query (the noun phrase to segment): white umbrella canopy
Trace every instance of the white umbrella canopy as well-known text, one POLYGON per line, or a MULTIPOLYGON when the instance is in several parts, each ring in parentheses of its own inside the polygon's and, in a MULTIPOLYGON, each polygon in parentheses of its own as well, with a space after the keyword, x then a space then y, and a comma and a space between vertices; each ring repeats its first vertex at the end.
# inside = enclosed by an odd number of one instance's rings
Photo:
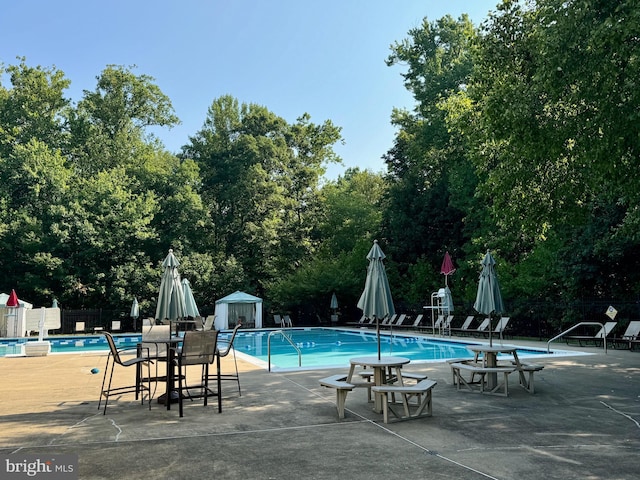
POLYGON ((376 319, 376 326, 378 346, 378 359, 381 356, 379 322, 380 319, 386 316, 396 314, 383 260, 386 256, 378 245, 378 241, 376 239, 373 245, 367 256, 369 263, 364 290, 356 306, 361 309, 366 317, 376 319))
POLYGON ((491 315, 494 313, 499 314, 505 311, 499 284, 495 269, 496 262, 488 250, 482 262, 482 270, 480 274, 476 300, 474 304, 474 309, 480 313, 487 315, 490 321, 489 328, 489 333, 490 345, 492 345, 492 334, 491 315))
POLYGON ((135 332, 137 326, 137 319, 139 316, 139 304, 136 297, 134 297, 131 308, 130 312, 130 316, 133 320, 133 328, 135 332))
POLYGON ((182 281, 182 287, 184 296, 185 304, 185 315, 189 317, 199 317, 200 315, 194 296, 190 283, 185 277, 182 281))
POLYGON ((185 301, 178 267, 180 263, 174 255, 171 248, 168 254, 162 264, 164 271, 162 277, 159 293, 155 317, 158 321, 167 319, 173 321, 185 317, 185 301))
POLYGON ((137 319, 139 316, 139 304, 137 300, 138 299, 134 297, 132 304, 130 313, 130 317, 137 319))
POLYGON ((330 303, 330 308, 335 310, 336 309, 338 308, 338 302, 336 294, 335 295, 335 291, 332 295, 330 303))

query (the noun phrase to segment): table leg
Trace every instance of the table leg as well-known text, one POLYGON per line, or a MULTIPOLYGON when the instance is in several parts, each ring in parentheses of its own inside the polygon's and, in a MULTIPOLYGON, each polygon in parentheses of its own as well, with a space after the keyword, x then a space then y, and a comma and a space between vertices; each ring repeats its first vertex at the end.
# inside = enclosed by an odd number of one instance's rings
MULTIPOLYGON (((386 383, 385 374, 385 367, 374 367, 374 382, 377 387, 386 383)), ((374 398, 374 411, 378 413, 383 413, 383 408, 382 401, 383 403, 382 394, 378 393, 375 393, 374 398)))
MULTIPOLYGON (((488 373, 486 376, 487 388, 490 392, 496 387, 497 383, 497 373, 488 373)), ((497 366, 497 361, 496 354, 492 352, 485 352, 484 354, 486 358, 486 367, 493 368, 497 366)))
POLYGON ((174 370, 175 350, 168 345, 167 346, 167 354, 166 377, 166 384, 165 401, 167 410, 170 410, 172 401, 172 396, 174 388, 174 370))
POLYGON ((351 364, 350 368, 346 381, 348 382, 346 383, 351 383, 355 369, 355 365, 351 364))

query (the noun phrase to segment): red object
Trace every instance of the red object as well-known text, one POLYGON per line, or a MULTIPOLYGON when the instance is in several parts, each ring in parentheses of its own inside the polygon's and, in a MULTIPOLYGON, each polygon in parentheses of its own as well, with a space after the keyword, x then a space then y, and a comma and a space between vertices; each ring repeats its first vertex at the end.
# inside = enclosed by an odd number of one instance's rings
POLYGON ((19 303, 17 295, 14 289, 12 289, 11 293, 8 298, 6 305, 8 307, 18 307, 19 303))
POLYGON ((441 273, 448 276, 448 275, 452 274, 457 270, 454 266, 448 251, 445 254, 442 264, 441 269, 441 273))

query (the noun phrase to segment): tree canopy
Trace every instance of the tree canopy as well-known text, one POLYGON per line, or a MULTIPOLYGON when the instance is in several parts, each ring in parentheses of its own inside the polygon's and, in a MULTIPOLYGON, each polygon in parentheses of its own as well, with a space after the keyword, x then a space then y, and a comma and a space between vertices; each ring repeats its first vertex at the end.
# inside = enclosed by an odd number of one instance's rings
POLYGON ((170 247, 181 260, 181 274, 190 280, 203 313, 212 312, 215 300, 238 289, 262 296, 268 311, 287 310, 313 323, 327 315, 331 293, 338 293, 346 315, 358 316, 355 306, 364 284, 367 251, 377 238, 387 255, 386 264, 398 310, 417 313, 443 281, 438 269, 445 251, 451 252, 458 269, 450 281, 456 302, 469 310, 475 294, 481 257, 490 248, 498 261, 503 293, 511 314, 530 318, 544 314, 561 321, 581 315, 576 303, 586 300, 635 303, 640 283, 639 94, 640 8, 632 0, 502 0, 481 26, 474 26, 466 15, 424 21, 390 46, 386 63, 403 66, 402 80, 415 99, 414 109, 389 112, 398 133, 384 156, 387 172, 380 174, 354 168, 333 180, 324 179, 327 164, 341 161, 332 148, 342 140, 341 128, 328 119, 315 123, 304 111, 291 123, 262 105, 243 103, 229 94, 212 100, 200 130, 188 137, 179 155, 170 154, 150 131, 179 124, 170 100, 150 76, 136 73, 134 67, 108 65, 96 78, 96 86, 76 101, 64 97, 71 81, 55 67, 30 66, 24 58, 0 69, 0 269, 0 291, 15 289, 25 298, 44 306, 56 298, 66 308, 127 308, 135 295, 144 314, 153 312, 161 273, 159 266, 170 247))

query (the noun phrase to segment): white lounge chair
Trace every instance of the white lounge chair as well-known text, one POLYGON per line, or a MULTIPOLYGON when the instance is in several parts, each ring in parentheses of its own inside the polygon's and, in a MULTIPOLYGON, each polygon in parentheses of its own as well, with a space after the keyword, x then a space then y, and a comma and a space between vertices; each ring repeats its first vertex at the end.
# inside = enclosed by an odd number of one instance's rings
POLYGON ((464 322, 460 328, 452 328, 452 333, 455 333, 459 335, 463 335, 469 332, 469 328, 475 316, 471 315, 466 318, 464 322))
POLYGON ((416 330, 420 328, 420 323, 422 322, 424 315, 422 314, 418 314, 420 315, 417 315, 413 322, 410 324, 403 324, 405 323, 400 324, 396 324, 397 327, 403 328, 412 329, 416 330))
POLYGON ((211 330, 213 327, 215 320, 215 315, 211 315, 207 316, 203 325, 203 330, 211 330))
POLYGON ((481 323, 475 330, 471 330, 474 334, 475 335, 482 335, 490 326, 490 320, 489 318, 485 318, 481 323))
POLYGON ((640 321, 631 321, 627 327, 627 328, 621 337, 615 337, 611 339, 611 343, 614 348, 626 348, 631 349, 633 341, 637 340, 640 333, 640 321))

